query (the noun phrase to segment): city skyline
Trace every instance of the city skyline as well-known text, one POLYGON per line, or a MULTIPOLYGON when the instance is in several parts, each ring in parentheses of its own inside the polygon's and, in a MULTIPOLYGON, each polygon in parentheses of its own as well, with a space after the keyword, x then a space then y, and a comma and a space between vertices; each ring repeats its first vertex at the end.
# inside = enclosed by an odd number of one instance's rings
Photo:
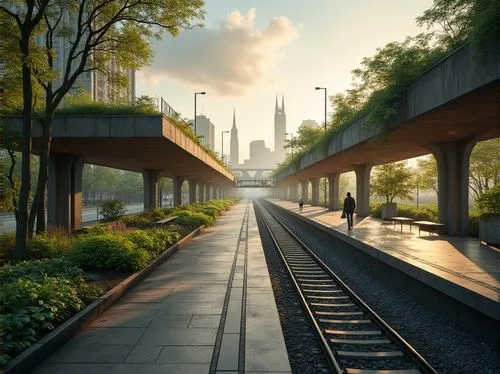
POLYGON ((290 4, 284 1, 242 0, 223 2, 208 0, 205 7, 207 13, 204 28, 184 31, 176 38, 164 37, 163 41, 154 42, 155 56, 152 66, 137 73, 137 95, 145 94, 164 97, 183 117, 194 118, 193 92, 206 91, 206 95, 198 97, 198 107, 216 126, 215 149, 221 152, 220 131, 232 130, 233 106, 237 109, 241 159, 249 158, 249 150, 246 146, 251 140, 262 139, 273 149, 273 125, 274 101, 276 93, 285 95, 287 107, 287 132, 296 132, 303 120, 312 119, 321 124, 324 120, 324 101, 322 93, 314 90, 315 86, 327 87, 330 96, 348 89, 351 83, 351 71, 359 66, 362 58, 373 55, 377 48, 395 40, 401 41, 408 35, 413 35, 426 30, 417 27, 414 19, 432 4, 432 0, 388 1, 367 4, 360 0, 344 3, 317 0, 317 6, 312 7, 304 3, 290 4))

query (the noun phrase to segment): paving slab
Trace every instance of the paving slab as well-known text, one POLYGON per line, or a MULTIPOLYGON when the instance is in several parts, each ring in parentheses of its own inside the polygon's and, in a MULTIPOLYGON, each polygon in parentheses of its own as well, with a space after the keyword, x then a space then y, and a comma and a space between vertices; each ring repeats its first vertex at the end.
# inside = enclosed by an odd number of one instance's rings
POLYGON ((209 373, 211 367, 218 372, 229 374, 244 366, 247 371, 290 373, 290 368, 280 324, 254 213, 251 203, 243 201, 222 215, 215 224, 170 257, 102 315, 71 339, 34 370, 34 374, 165 374, 209 373), (216 344, 220 353, 217 361, 213 361, 216 344), (245 354, 239 357, 243 349, 245 354))

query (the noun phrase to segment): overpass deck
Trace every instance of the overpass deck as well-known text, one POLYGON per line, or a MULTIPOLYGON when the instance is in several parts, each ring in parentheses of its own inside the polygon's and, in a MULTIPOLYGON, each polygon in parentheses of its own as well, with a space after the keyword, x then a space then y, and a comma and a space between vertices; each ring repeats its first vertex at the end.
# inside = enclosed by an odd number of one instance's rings
MULTIPOLYGON (((437 291, 436 295, 446 295, 500 323, 500 251, 485 245, 475 238, 423 234, 419 237, 419 231, 414 227, 412 231, 406 226, 401 231, 398 226, 395 230, 391 221, 386 225, 379 219, 368 217, 354 217, 354 230, 347 230, 347 221, 340 218, 341 211, 330 211, 324 207, 307 205, 300 211, 297 203, 283 200, 269 200, 274 204, 309 221, 390 266, 431 287, 437 291)), ((460 314, 459 307, 447 312, 460 314)), ((456 319, 467 318, 465 313, 456 319)))

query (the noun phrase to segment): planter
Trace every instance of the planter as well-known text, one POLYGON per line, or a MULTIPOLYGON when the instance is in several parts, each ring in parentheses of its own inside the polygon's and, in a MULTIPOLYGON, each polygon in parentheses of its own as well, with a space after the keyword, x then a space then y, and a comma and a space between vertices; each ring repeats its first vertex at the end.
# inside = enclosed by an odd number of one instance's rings
POLYGON ((485 215, 480 217, 479 224, 479 239, 491 245, 498 247, 500 240, 500 216, 496 215, 485 215))
POLYGON ((389 220, 396 216, 397 216, 397 203, 386 203, 381 206, 381 219, 384 220, 389 220))

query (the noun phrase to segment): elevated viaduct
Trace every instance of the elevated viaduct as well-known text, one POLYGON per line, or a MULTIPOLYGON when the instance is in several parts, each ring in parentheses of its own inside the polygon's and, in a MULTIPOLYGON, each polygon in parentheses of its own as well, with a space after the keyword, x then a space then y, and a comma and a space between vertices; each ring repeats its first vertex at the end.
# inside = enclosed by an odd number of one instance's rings
POLYGON ((307 191, 310 181, 312 188, 312 201, 316 206, 319 202, 319 178, 327 176, 329 183, 329 208, 337 211, 339 198, 339 177, 342 172, 354 171, 356 175, 356 195, 359 215, 367 215, 369 211, 369 177, 373 166, 406 159, 432 153, 437 160, 439 183, 438 202, 439 220, 446 225, 447 233, 453 235, 466 235, 468 220, 468 182, 469 156, 475 144, 479 141, 500 136, 500 43, 491 46, 491 53, 485 60, 479 60, 470 46, 464 46, 427 71, 408 88, 393 122, 390 126, 384 141, 380 140, 380 127, 369 125, 365 116, 352 123, 331 139, 326 150, 313 150, 303 156, 297 164, 291 165, 277 174, 276 179, 279 198, 298 199, 298 184, 302 184, 302 191, 307 191))
MULTIPOLYGON (((158 208, 158 181, 161 176, 172 177, 174 184, 174 203, 178 206, 181 202, 181 187, 183 182, 187 180, 189 184, 189 202, 201 201, 227 195, 228 189, 232 187, 234 178, 230 172, 210 155, 198 144, 170 121, 165 115, 102 115, 82 116, 59 115, 54 118, 52 133, 51 157, 49 169, 47 212, 49 224, 60 226, 73 230, 81 228, 82 200, 82 172, 84 163, 88 163, 142 173, 144 185, 144 206, 146 210, 158 208)), ((12 134, 21 133, 22 126, 20 117, 7 117, 6 127, 12 134)), ((40 151, 41 123, 33 122, 33 149, 35 154, 40 151)))

